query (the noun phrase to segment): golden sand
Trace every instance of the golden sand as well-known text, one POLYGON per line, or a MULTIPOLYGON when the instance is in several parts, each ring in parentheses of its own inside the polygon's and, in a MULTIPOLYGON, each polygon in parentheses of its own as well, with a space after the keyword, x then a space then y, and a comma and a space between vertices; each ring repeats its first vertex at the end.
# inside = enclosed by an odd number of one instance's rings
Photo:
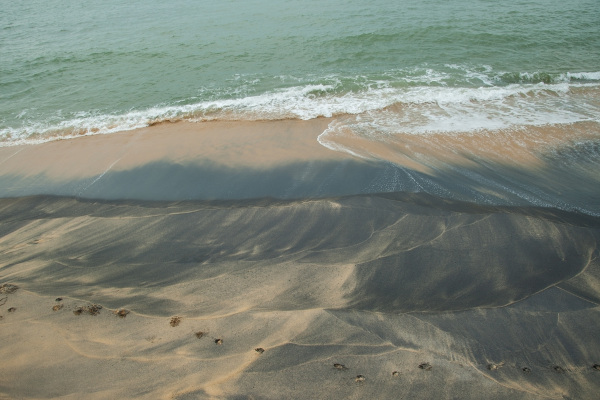
POLYGON ((327 127, 328 119, 305 122, 287 121, 245 123, 163 124, 132 132, 0 149, 0 175, 11 185, 98 185, 106 171, 119 171, 128 177, 114 194, 125 193, 148 173, 167 174, 161 182, 178 179, 168 173, 185 171, 189 183, 204 169, 175 170, 173 165, 213 165, 213 174, 221 168, 242 176, 232 188, 252 179, 236 196, 209 201, 177 199, 173 201, 101 200, 45 196, 0 198, 0 398, 55 398, 74 399, 139 398, 143 399, 316 398, 380 399, 394 398, 531 399, 594 398, 600 390, 598 330, 600 326, 600 266, 598 255, 600 220, 582 214, 532 207, 492 207, 409 193, 373 194, 285 199, 243 197, 249 193, 267 193, 271 188, 256 176, 281 177, 275 172, 290 165, 293 188, 313 194, 323 183, 313 177, 342 177, 351 170, 356 181, 372 164, 320 146, 315 138, 327 127), (327 173, 310 175, 320 164, 327 173))

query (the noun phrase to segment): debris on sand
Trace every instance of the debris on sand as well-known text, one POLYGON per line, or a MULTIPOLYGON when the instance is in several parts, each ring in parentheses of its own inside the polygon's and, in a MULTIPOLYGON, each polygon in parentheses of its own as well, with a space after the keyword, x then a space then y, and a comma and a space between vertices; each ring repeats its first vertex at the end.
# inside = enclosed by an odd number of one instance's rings
POLYGON ((62 297, 58 297, 54 300, 57 302, 59 302, 63 300, 63 298, 62 297))
POLYGON ((362 375, 358 375, 355 377, 355 381, 358 382, 364 382, 366 378, 362 375))
POLYGON ((223 344, 223 340, 219 338, 217 339, 215 339, 215 344, 217 345, 221 345, 223 344))
POLYGON ((16 311, 16 308, 14 307, 10 307, 9 309, 8 307, 8 312, 11 313, 16 311))
POLYGON ((333 364, 334 368, 335 368, 339 370, 347 370, 347 366, 346 368, 345 365, 337 363, 335 363, 333 364))
POLYGON ((396 377, 399 376, 399 371, 393 371, 392 374, 392 376, 396 377))
POLYGON ((504 364, 504 362, 503 362, 496 364, 492 363, 488 364, 487 369, 491 371, 494 371, 500 369, 504 364))
POLYGON ((431 371, 433 367, 432 366, 430 363, 426 362, 421 364, 417 367, 426 371, 431 371))
POLYGON ((171 318, 170 323, 171 326, 174 327, 178 326, 181 322, 181 317, 177 316, 175 316, 171 318))
POLYGON ((258 347, 260 348, 255 348, 255 351, 260 354, 264 353, 265 349, 264 351, 264 348, 258 347))
POLYGON ((199 339, 203 337, 205 334, 205 332, 201 331, 197 331, 199 332, 195 332, 195 336, 199 339))
POLYGON ((595 370, 596 370, 600 371, 600 364, 595 364, 591 367, 595 370))
POLYGON ((531 371, 532 370, 528 367, 523 367, 522 370, 524 373, 530 373, 531 371))
POLYGON ((121 318, 124 318, 131 312, 125 309, 120 309, 115 311, 114 310, 114 314, 121 318))
POLYGON ((56 304, 58 305, 54 305, 52 308, 53 311, 58 311, 63 308, 63 304, 56 304))

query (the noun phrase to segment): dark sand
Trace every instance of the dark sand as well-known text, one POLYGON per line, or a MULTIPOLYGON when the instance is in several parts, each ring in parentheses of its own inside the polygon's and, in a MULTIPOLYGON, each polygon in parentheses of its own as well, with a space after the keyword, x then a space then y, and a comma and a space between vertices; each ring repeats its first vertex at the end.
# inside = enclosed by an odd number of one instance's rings
POLYGON ((592 367, 600 362, 600 304, 599 219, 576 213, 536 207, 485 206, 408 192, 376 193, 395 170, 387 164, 360 160, 321 147, 315 140, 328 120, 243 123, 167 124, 127 133, 0 149, 0 282, 0 398, 174 398, 178 399, 215 398, 332 398, 593 399, 600 391, 600 372, 592 367))

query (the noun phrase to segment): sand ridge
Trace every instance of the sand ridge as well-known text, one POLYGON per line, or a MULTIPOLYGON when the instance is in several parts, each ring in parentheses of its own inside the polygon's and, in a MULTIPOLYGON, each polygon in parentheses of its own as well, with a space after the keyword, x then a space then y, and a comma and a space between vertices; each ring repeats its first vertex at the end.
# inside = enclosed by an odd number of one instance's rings
POLYGON ((101 202, 55 197, 0 199, 2 218, 2 282, 19 288, 3 296, 1 341, 11 343, 0 350, 3 359, 1 389, 6 395, 17 394, 35 398, 51 393, 67 397, 228 398, 241 394, 265 397, 327 397, 330 390, 348 398, 406 396, 421 398, 452 393, 474 399, 487 392, 498 398, 560 398, 564 395, 584 398, 598 390, 598 372, 592 368, 600 354, 594 343, 598 303, 591 302, 585 276, 597 275, 597 229, 558 211, 550 218, 547 211, 467 207, 460 204, 430 208, 431 197, 384 195, 298 201, 264 200, 237 202, 101 202), (472 290, 482 278, 454 280, 440 272, 455 259, 468 276, 477 276, 482 261, 461 255, 460 248, 487 247, 488 264, 498 263, 500 274, 486 291, 472 290), (395 269, 414 275, 409 279, 388 269, 387 260, 395 257, 395 269), (522 269, 526 264, 541 286, 537 290, 522 269), (526 241, 527 252, 518 250, 515 243, 526 241), (413 258, 420 248, 429 260, 413 258), (95 379, 79 380, 83 370, 95 379), (544 283, 540 272, 557 280, 544 283), (519 254, 505 260, 508 248, 519 254), (129 311, 124 319, 115 314, 122 309, 129 311), (548 261, 559 267, 552 276, 548 261), (532 251, 529 261, 514 265, 532 251), (76 313, 83 306, 96 312, 76 313), (127 385, 116 385, 127 375, 127 385), (46 384, 35 386, 42 375, 46 384), (518 292, 521 278, 527 282, 518 292), (568 291, 555 286, 568 285, 568 291))

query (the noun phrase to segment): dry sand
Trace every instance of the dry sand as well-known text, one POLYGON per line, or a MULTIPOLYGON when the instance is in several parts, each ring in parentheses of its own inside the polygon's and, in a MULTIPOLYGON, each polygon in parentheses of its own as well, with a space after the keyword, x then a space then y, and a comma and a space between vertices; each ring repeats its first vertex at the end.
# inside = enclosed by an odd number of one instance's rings
POLYGON ((584 215, 534 207, 488 207, 419 194, 397 193, 379 194, 364 190, 385 177, 386 168, 320 147, 316 140, 328 120, 166 125, 116 135, 88 137, 33 146, 0 149, 0 187, 4 196, 0 206, 0 398, 120 398, 231 399, 332 398, 593 399, 600 390, 600 340, 600 267, 598 247, 600 220, 584 215), (177 191, 178 185, 195 183, 201 188, 177 191))

